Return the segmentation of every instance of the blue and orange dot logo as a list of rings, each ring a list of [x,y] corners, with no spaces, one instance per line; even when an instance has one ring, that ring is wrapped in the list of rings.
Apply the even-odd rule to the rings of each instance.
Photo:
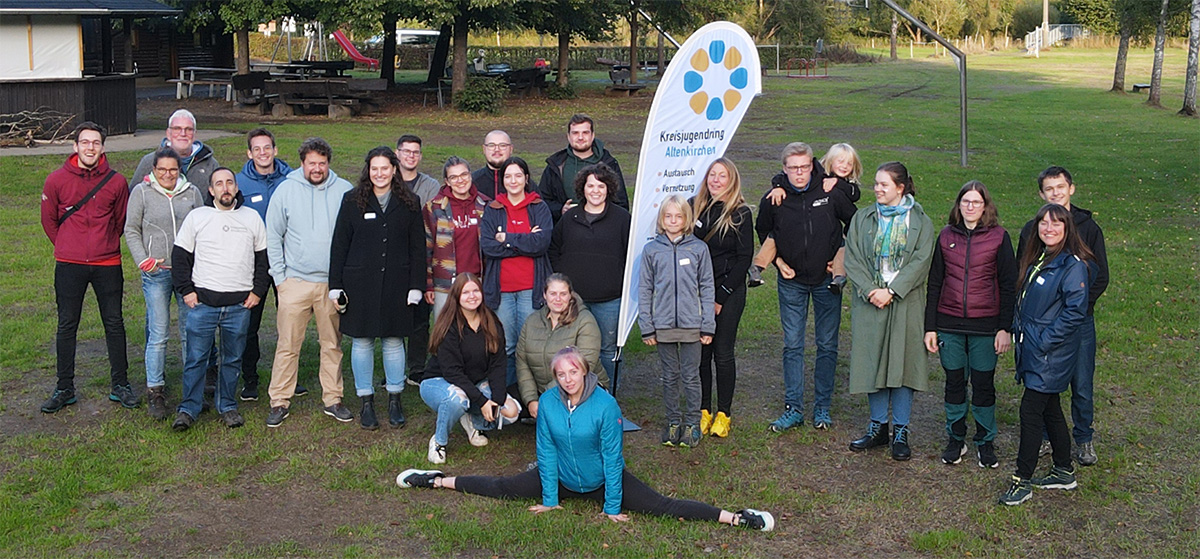
[[[727,48],[723,40],[713,40],[706,50],[697,50],[690,59],[691,69],[684,75],[684,90],[691,95],[689,105],[696,114],[704,114],[708,120],[718,120],[727,112],[735,108],[743,98],[739,91],[748,85],[749,79],[748,70],[740,65],[742,61],[742,53],[735,47]],[[718,91],[724,84],[729,86],[719,95],[710,97],[709,93],[703,90],[707,78]]]

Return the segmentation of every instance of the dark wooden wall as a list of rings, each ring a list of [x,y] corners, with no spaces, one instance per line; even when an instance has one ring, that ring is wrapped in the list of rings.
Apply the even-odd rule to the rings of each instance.
[[[43,107],[55,111],[76,115],[70,127],[88,119],[106,126],[111,134],[123,134],[135,132],[137,122],[135,80],[134,76],[103,76],[78,79],[8,82],[0,82],[0,114],[11,114],[23,111],[33,111]]]

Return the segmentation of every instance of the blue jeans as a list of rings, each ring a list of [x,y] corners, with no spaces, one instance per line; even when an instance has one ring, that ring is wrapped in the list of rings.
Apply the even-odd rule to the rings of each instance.
[[[784,335],[783,367],[785,390],[785,404],[798,412],[803,412],[805,335],[809,301],[811,296],[814,313],[814,338],[817,346],[814,375],[815,409],[829,409],[835,384],[835,371],[838,348],[838,334],[841,316],[841,297],[828,290],[829,278],[817,285],[807,285],[793,280],[779,279],[778,284],[779,311]]]
[[[177,318],[182,351],[182,357],[186,359],[187,345],[186,322],[190,309],[173,290],[171,270],[160,269],[153,273],[141,272],[142,289],[146,305],[146,339],[144,363],[146,372],[146,387],[160,387],[165,385],[165,353],[169,336],[170,314],[170,302],[174,293],[178,308]]]
[[[506,345],[505,349],[507,357],[507,385],[512,385],[516,383],[516,364],[515,351],[523,325],[528,315],[534,311],[533,304],[533,293],[531,289],[515,292],[507,292],[501,293],[501,299],[497,313],[504,330]]]
[[[587,307],[594,317],[599,327],[601,339],[600,358],[601,364],[613,384],[612,388],[614,395],[616,390],[616,380],[614,376],[615,365],[614,360],[617,349],[616,345],[621,297],[610,301],[595,303],[588,303]]]
[[[1094,412],[1093,385],[1095,368],[1096,336],[1094,316],[1089,315],[1079,327],[1081,340],[1074,374],[1071,381],[1071,413],[1073,426],[1072,435],[1075,442],[1080,444],[1092,441],[1094,432],[1092,427]]]
[[[236,389],[251,311],[239,304],[222,307],[212,307],[199,302],[188,314],[186,326],[189,341],[183,376],[183,398],[177,410],[198,418],[202,408],[205,376],[209,356],[218,328],[221,333],[219,374],[214,397],[218,414],[237,409]]]
[[[868,394],[868,399],[871,421],[881,423],[888,423],[888,408],[890,402],[891,408],[892,423],[897,426],[909,425],[911,415],[912,404],[915,393],[913,389],[906,387],[886,388]]]
[[[352,338],[351,363],[357,396],[374,395],[373,381],[374,377],[374,356],[375,338]],[[406,355],[403,339],[398,337],[380,337],[382,348],[382,359],[386,382],[385,388],[389,394],[397,394],[403,391],[405,384],[405,375]]]
[[[471,408],[471,404],[465,392],[442,377],[431,377],[422,381],[419,390],[422,399],[430,409],[436,412],[434,440],[440,445],[447,445],[451,427],[465,414],[470,414],[471,420],[476,429],[482,431],[497,429],[502,427],[501,422],[505,425],[510,425],[518,419],[499,416],[498,421],[488,422],[484,419],[480,410]],[[487,397],[491,399],[491,388],[485,379],[475,386]]]

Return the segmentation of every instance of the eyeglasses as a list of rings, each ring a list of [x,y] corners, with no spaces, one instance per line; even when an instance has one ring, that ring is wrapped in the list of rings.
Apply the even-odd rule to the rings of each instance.
[[[421,150],[401,149],[400,148],[399,153],[402,156],[406,156],[410,157],[415,156],[419,156],[422,154]]]
[[[489,150],[503,150],[511,148],[513,144],[509,143],[487,143],[483,146]]]
[[[447,176],[447,181],[452,182],[459,182],[465,180],[470,180],[471,176],[469,172],[461,174]]]
[[[813,164],[809,163],[809,164],[797,166],[785,166],[784,168],[788,173],[792,173],[807,172],[813,170]]]
[[[171,126],[167,129],[170,131],[177,134],[183,133],[184,134],[194,134],[196,130],[194,127]]]
[[[986,203],[982,200],[970,200],[962,199],[960,201],[960,205],[965,208],[972,208],[981,207]]]
[[[180,168],[176,167],[177,168],[162,168],[156,167],[153,169],[157,172],[164,174],[177,174],[180,172]]]
[[[77,144],[84,147],[98,147],[103,145],[103,141],[95,140],[90,141],[88,140],[81,140],[76,142]]]

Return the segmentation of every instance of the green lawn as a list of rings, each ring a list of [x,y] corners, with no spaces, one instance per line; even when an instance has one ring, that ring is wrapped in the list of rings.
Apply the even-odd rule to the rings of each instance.
[[[55,319],[51,248],[37,224],[38,193],[46,174],[62,164],[62,156],[0,157],[0,234],[6,239],[0,295],[0,556],[278,556],[655,557],[867,556],[1192,557],[1200,555],[1200,456],[1197,382],[1200,318],[1197,229],[1200,219],[1200,121],[1175,116],[1181,104],[1185,51],[1168,51],[1162,110],[1145,107],[1143,95],[1110,94],[1113,50],[1055,49],[1034,60],[1009,52],[969,57],[970,167],[958,167],[957,77],[952,61],[922,57],[872,65],[832,67],[828,80],[768,78],[727,153],[738,163],[748,192],[757,198],[775,170],[781,145],[803,139],[821,151],[842,140],[857,147],[868,170],[887,160],[903,160],[915,177],[919,203],[940,223],[961,184],[975,178],[990,186],[1007,229],[1015,232],[1037,210],[1036,174],[1051,163],[1068,167],[1077,179],[1076,205],[1091,209],[1106,235],[1112,282],[1096,309],[1099,342],[1096,388],[1098,466],[1080,470],[1080,488],[1072,493],[1042,491],[1016,510],[995,505],[1016,457],[1018,397],[1008,356],[997,371],[1000,469],[983,471],[969,459],[957,467],[942,466],[941,370],[931,358],[931,391],[919,395],[914,411],[914,460],[900,464],[879,453],[851,454],[845,447],[867,422],[865,399],[846,395],[845,372],[850,350],[848,312],[843,323],[833,430],[821,433],[807,427],[775,437],[764,428],[781,410],[781,336],[773,284],[751,291],[739,338],[740,377],[731,438],[710,441],[691,451],[668,451],[656,445],[662,417],[654,354],[634,341],[627,350],[621,398],[627,416],[647,429],[626,437],[628,467],[663,493],[738,508],[749,506],[774,511],[780,524],[773,534],[747,533],[716,525],[639,516],[626,526],[609,523],[591,502],[567,502],[565,510],[535,517],[524,511],[529,502],[502,502],[444,492],[396,489],[393,476],[404,468],[422,465],[433,416],[411,389],[404,395],[410,425],[402,431],[367,432],[324,418],[316,395],[294,401],[292,416],[281,429],[265,429],[266,402],[244,405],[247,427],[228,432],[208,415],[182,436],[145,416],[109,405],[101,325],[90,295],[80,332],[80,404],[51,417],[35,410],[52,386]],[[425,171],[440,177],[440,161],[453,154],[481,163],[479,142],[489,129],[506,128],[539,177],[545,156],[562,147],[566,119],[579,109],[589,112],[632,183],[649,98],[600,97],[603,75],[582,73],[584,96],[576,101],[511,100],[500,117],[421,109],[419,97],[389,104],[389,112],[338,122],[316,117],[269,122],[288,161],[304,137],[322,135],[334,146],[334,171],[354,181],[366,150],[412,131],[425,138]],[[533,458],[533,430],[517,425],[478,450],[454,434],[446,471],[467,474],[516,474]],[[140,392],[144,310],[135,269],[127,264],[125,310],[132,381]],[[194,100],[201,127],[243,132],[258,125],[213,101]],[[1152,53],[1138,48],[1131,51],[1127,83],[1148,81]],[[244,162],[244,140],[234,136],[212,142],[221,162]],[[317,389],[315,334],[311,331],[300,366],[307,386]],[[142,126],[160,129],[170,109],[151,103],[143,109]],[[179,352],[173,339],[167,364],[173,402],[178,402]],[[109,154],[117,170],[131,172],[142,152]],[[264,324],[264,374],[275,344],[270,312]],[[346,359],[347,405],[357,409]]]

